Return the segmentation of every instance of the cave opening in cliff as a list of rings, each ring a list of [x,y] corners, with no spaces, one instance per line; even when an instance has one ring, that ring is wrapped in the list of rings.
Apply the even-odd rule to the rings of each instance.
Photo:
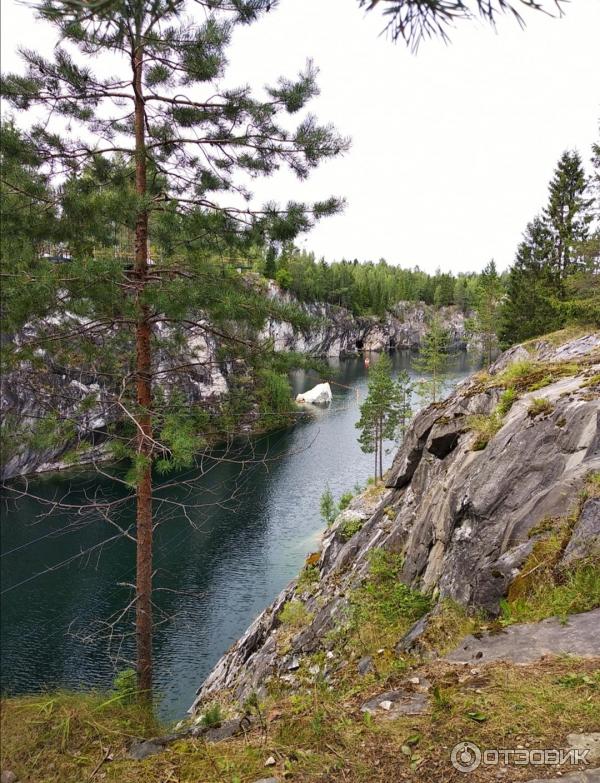
[[[362,338],[358,338],[356,341],[356,347],[358,350],[362,350],[364,346],[364,341]]]

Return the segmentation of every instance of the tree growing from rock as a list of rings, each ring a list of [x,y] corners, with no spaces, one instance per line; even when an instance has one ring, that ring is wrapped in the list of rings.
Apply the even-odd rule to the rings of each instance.
[[[294,125],[283,119],[298,114],[317,93],[315,68],[310,64],[294,79],[281,79],[257,96],[248,86],[223,88],[227,48],[235,27],[253,22],[270,9],[270,0],[138,0],[93,4],[48,0],[39,7],[40,16],[54,24],[60,40],[51,59],[29,49],[21,50],[27,72],[3,76],[2,95],[22,114],[34,109],[26,139],[47,181],[53,185],[58,196],[72,196],[64,215],[104,214],[107,227],[117,221],[133,239],[128,264],[114,254],[91,254],[88,248],[72,258],[69,275],[56,276],[54,292],[81,318],[76,329],[63,328],[60,339],[72,340],[95,336],[84,348],[88,353],[117,331],[134,337],[134,354],[130,369],[120,378],[122,390],[119,402],[134,431],[132,437],[119,440],[119,454],[132,462],[128,480],[134,487],[136,510],[136,634],[138,687],[147,699],[152,693],[153,542],[155,494],[153,468],[181,467],[192,460],[199,435],[181,403],[171,412],[169,395],[157,400],[156,389],[163,368],[156,363],[157,351],[169,328],[180,341],[189,329],[210,329],[200,311],[205,289],[212,290],[212,314],[223,323],[243,315],[239,289],[234,295],[227,263],[207,265],[207,258],[234,256],[248,244],[268,235],[273,241],[286,241],[310,227],[315,220],[338,210],[341,202],[333,198],[312,205],[299,203],[255,205],[248,185],[253,177],[269,175],[284,165],[303,178],[325,158],[339,155],[348,145],[332,128],[307,115]],[[231,337],[248,352],[252,348],[242,336]],[[257,325],[262,317],[246,309],[246,317]],[[152,247],[162,247],[160,259],[151,257]]]
[[[392,364],[388,354],[382,354],[371,366],[369,371],[368,392],[365,400],[360,407],[360,417],[355,426],[361,431],[359,441],[362,451],[366,453],[374,453],[374,480],[383,479],[383,458],[384,440],[391,440],[403,435],[407,427],[411,414],[410,400],[413,388],[407,372],[403,370],[395,381],[392,377]]]

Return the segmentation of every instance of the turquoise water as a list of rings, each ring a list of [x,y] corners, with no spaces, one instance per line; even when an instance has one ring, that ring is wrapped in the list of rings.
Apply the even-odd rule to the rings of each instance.
[[[366,390],[366,370],[362,358],[329,362],[329,379],[336,381],[332,406],[314,409],[293,428],[256,439],[251,446],[229,452],[227,463],[207,462],[205,475],[198,480],[189,473],[181,478],[191,483],[163,490],[155,545],[156,627],[154,646],[156,686],[161,696],[161,714],[167,718],[181,716],[193,701],[195,690],[223,652],[300,569],[307,554],[316,549],[323,524],[319,514],[319,499],[327,483],[336,497],[368,479],[372,469],[372,455],[361,453],[357,440],[358,401]],[[124,614],[111,636],[107,622],[116,619],[131,600],[134,574],[134,543],[119,536],[119,531],[96,514],[44,514],[48,507],[30,498],[15,501],[5,496],[2,511],[2,571],[1,638],[2,689],[14,694],[48,688],[110,687],[116,670],[127,667],[134,652],[129,613]],[[82,503],[93,496],[108,501],[119,497],[117,485],[92,470],[46,475],[31,483],[28,491],[42,498],[69,498],[69,502]],[[301,371],[292,375],[294,393],[308,389],[320,380],[314,373]],[[461,353],[452,364],[451,383],[463,378],[472,370],[467,356]],[[134,521],[134,509],[128,504],[119,513],[117,521],[125,529]],[[394,369],[410,368],[409,352],[393,354]],[[392,462],[393,451],[385,457],[386,466]]]

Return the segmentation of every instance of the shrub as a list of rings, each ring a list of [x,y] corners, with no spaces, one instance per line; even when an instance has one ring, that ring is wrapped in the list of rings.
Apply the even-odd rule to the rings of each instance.
[[[340,499],[338,505],[341,512],[346,509],[352,500],[354,496],[352,492],[348,491],[343,493]]]
[[[218,703],[209,706],[204,713],[201,721],[204,726],[209,727],[214,727],[218,726],[222,723],[223,717],[222,711],[220,705]]]
[[[282,624],[287,625],[293,628],[300,628],[309,622],[311,618],[310,614],[306,609],[305,605],[300,600],[291,600],[285,604],[280,613],[279,618]]]
[[[314,584],[319,581],[319,569],[314,565],[307,565],[302,571],[298,580],[298,587],[301,591],[310,587]]]
[[[547,414],[551,413],[554,409],[553,404],[546,398],[535,398],[531,400],[528,410],[528,416],[535,417],[542,414]]]
[[[120,702],[124,704],[129,704],[134,702],[137,696],[137,677],[134,669],[129,668],[117,673],[113,682],[113,687],[115,694]]]
[[[353,518],[345,521],[338,529],[338,536],[341,541],[346,542],[350,540],[354,535],[360,531],[363,525],[363,521],[359,518]]]
[[[471,448],[475,451],[484,449],[488,443],[499,430],[502,426],[502,417],[495,411],[488,415],[479,414],[469,417],[468,424],[471,430],[475,432],[476,436],[472,444]]]

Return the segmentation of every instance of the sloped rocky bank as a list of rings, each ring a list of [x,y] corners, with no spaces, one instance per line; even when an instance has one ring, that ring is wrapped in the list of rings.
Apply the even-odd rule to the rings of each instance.
[[[564,556],[587,557],[597,552],[600,544],[600,518],[597,499],[579,497],[587,478],[600,468],[600,334],[592,333],[561,345],[544,339],[506,352],[489,370],[462,383],[446,401],[424,409],[415,418],[387,476],[386,487],[371,488],[350,503],[324,535],[320,552],[309,559],[318,569],[318,582],[307,590],[301,579],[290,584],[225,654],[202,685],[192,711],[221,692],[239,699],[262,689],[271,676],[289,677],[301,664],[304,655],[330,648],[330,633],[345,622],[350,595],[368,575],[371,553],[377,549],[402,555],[401,581],[430,595],[434,603],[449,598],[464,606],[481,608],[493,616],[537,542],[557,520],[567,520],[568,534]],[[306,621],[292,632],[282,624],[282,610],[292,602]],[[404,640],[398,640],[400,650],[415,645],[435,607]]]

